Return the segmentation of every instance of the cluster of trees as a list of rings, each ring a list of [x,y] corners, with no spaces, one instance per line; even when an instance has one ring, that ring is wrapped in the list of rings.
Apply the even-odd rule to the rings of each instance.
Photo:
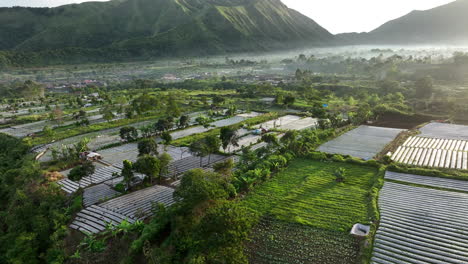
[[[148,259],[156,260],[160,263],[248,263],[243,251],[243,242],[249,237],[249,232],[258,220],[258,216],[252,211],[229,199],[236,196],[234,186],[229,182],[229,178],[219,173],[211,173],[198,169],[187,172],[182,179],[180,185],[174,194],[177,203],[170,208],[156,207],[156,215],[152,220],[143,230],[140,238],[134,241],[131,246],[131,255],[137,255],[144,251]]]
[[[39,165],[29,153],[30,146],[19,140],[0,133],[0,148],[3,150],[0,155],[0,263],[61,263],[66,259],[63,250],[65,237],[68,229],[67,225],[71,218],[72,214],[81,209],[81,197],[78,204],[72,202],[75,197],[65,197],[59,187],[48,182],[41,172]]]
[[[134,164],[126,159],[123,163],[123,167],[121,175],[124,179],[124,182],[126,186],[126,189],[129,189],[133,183],[137,180],[134,173],[137,172],[145,175],[150,184],[154,184],[153,183],[155,179],[160,185],[163,181],[164,177],[167,177],[169,172],[169,165],[172,160],[172,158],[169,154],[165,153],[160,154],[157,142],[152,138],[146,138],[138,141],[138,147],[139,155],[137,160]]]

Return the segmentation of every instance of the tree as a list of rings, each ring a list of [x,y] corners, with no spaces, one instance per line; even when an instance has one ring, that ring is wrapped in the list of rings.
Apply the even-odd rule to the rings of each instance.
[[[63,112],[60,107],[61,106],[56,105],[54,109],[51,113],[50,115],[50,119],[58,123],[62,123],[63,119]]]
[[[194,155],[200,157],[200,167],[204,166],[203,165],[203,157],[207,156],[209,154],[209,150],[206,144],[206,141],[204,140],[200,140],[193,142],[189,147],[189,151]]]
[[[227,177],[229,177],[232,175],[232,171],[235,165],[235,164],[232,158],[230,158],[222,162],[219,162],[213,165],[213,168],[216,173],[218,173]]]
[[[115,116],[110,105],[105,105],[107,106],[102,107],[100,111],[103,116],[104,119],[108,122],[110,122]]]
[[[184,128],[188,126],[189,124],[190,119],[189,116],[185,115],[182,115],[179,120],[178,123],[178,128]]]
[[[284,102],[283,103],[287,108],[291,106],[295,103],[296,98],[295,97],[291,95],[287,95],[284,99]]]
[[[192,208],[196,205],[211,200],[227,199],[230,196],[229,191],[225,187],[225,181],[215,173],[206,172],[201,169],[196,169],[186,172],[182,178],[179,186],[174,193],[174,199],[182,204],[186,208]]]
[[[174,124],[173,118],[171,117],[167,117],[169,118],[163,118],[158,120],[154,127],[157,132],[161,133],[165,131],[167,131],[173,128]]]
[[[204,139],[208,154],[209,158],[208,160],[208,164],[212,163],[211,162],[211,154],[218,153],[221,146],[221,142],[219,137],[214,135],[210,135],[212,136],[208,136]]]
[[[262,141],[263,141],[269,145],[278,145],[278,140],[276,136],[276,135],[269,133],[270,134],[266,134],[262,136]]]
[[[81,182],[80,181],[82,178],[91,176],[95,171],[95,167],[93,163],[89,161],[87,161],[82,164],[72,169],[68,175],[68,178],[73,181],[77,182]],[[91,177],[91,181],[92,183],[92,179]]]
[[[229,116],[233,116],[235,115],[237,111],[237,107],[235,105],[231,105],[228,109],[226,113]]]
[[[341,167],[336,170],[335,169],[334,175],[336,179],[337,182],[343,182],[345,181],[346,169],[345,169]]]
[[[172,94],[168,96],[166,110],[167,115],[171,116],[172,117],[179,117],[181,114],[181,112],[178,101],[175,99],[176,95]]]
[[[220,133],[220,137],[224,151],[231,145],[237,147],[239,147],[238,141],[239,143],[239,137],[236,130],[228,127],[222,127]]]
[[[356,112],[354,117],[353,119],[353,123],[357,125],[367,121],[371,118],[372,114],[372,112],[370,106],[366,103],[362,104],[361,104]]]
[[[136,128],[134,127],[122,127],[120,130],[120,135],[121,139],[122,139],[128,142],[136,140],[138,137],[138,132]]]
[[[427,76],[423,78],[416,81],[415,85],[416,91],[416,97],[419,98],[427,98],[432,96],[433,88],[433,79],[429,76]]]
[[[242,206],[238,203],[226,201],[222,201],[215,206],[209,209],[201,221],[200,226],[195,234],[195,239],[199,248],[198,253],[193,258],[199,259],[206,263],[248,263],[248,258],[243,254],[244,250],[243,244],[245,240],[249,238],[250,231],[257,223],[259,218],[257,213],[252,210]]]
[[[214,96],[212,100],[213,100],[213,105],[215,106],[219,106],[225,103],[226,99],[224,97],[217,95],[215,96]]]
[[[156,141],[152,138],[146,138],[138,142],[138,146],[139,156],[149,155],[156,156],[158,155],[158,146]]]
[[[165,151],[167,151],[167,147],[172,141],[172,137],[170,133],[166,131],[162,133],[161,138],[163,141],[163,143],[165,147]]]
[[[205,116],[201,116],[197,117],[195,121],[200,125],[206,127],[208,127],[209,126],[210,118],[209,118]]]
[[[45,126],[43,129],[43,133],[44,135],[49,141],[52,140],[55,135],[55,131],[49,126]]]
[[[136,171],[145,175],[150,179],[150,183],[153,184],[153,178],[157,178],[161,184],[161,175],[159,174],[160,170],[160,160],[157,158],[152,156],[146,155],[145,156],[139,157],[137,161],[134,165],[134,167]]]
[[[161,177],[163,176],[167,176],[169,173],[169,166],[172,160],[172,156],[167,153],[162,153],[159,158],[160,162],[160,170],[159,175],[160,173]]]
[[[132,182],[135,177],[133,171],[133,165],[130,161],[126,160],[124,160],[123,163],[123,168],[121,172],[121,175],[126,186],[127,191],[130,187],[131,182]]]

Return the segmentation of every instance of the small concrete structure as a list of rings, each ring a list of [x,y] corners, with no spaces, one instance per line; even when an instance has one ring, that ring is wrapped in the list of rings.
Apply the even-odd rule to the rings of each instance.
[[[368,236],[370,232],[370,226],[358,223],[356,224],[355,224],[351,230],[350,234],[356,237],[360,238],[364,238]]]

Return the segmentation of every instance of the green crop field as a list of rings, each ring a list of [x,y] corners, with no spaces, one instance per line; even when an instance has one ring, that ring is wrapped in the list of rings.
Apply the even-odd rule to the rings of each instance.
[[[301,159],[297,159],[285,170],[250,193],[241,203],[260,213],[264,219],[253,231],[252,243],[248,243],[247,250],[252,261],[256,263],[356,263],[359,255],[359,243],[348,234],[354,223],[370,223],[371,210],[369,194],[378,170],[373,168],[341,163],[328,163]],[[337,183],[334,173],[339,168],[344,168],[347,172],[343,183]],[[287,240],[288,247],[278,247],[274,245],[284,245]]]

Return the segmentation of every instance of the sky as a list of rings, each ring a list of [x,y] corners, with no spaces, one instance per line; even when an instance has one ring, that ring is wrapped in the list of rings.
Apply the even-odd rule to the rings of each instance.
[[[452,0],[281,0],[288,6],[315,20],[318,23],[332,33],[359,32],[368,32],[378,27],[388,21],[402,16],[414,10],[426,10],[454,1]],[[84,2],[87,0],[0,0],[0,7],[17,6],[52,7],[67,4]],[[105,0],[93,0],[96,1],[107,1]]]

